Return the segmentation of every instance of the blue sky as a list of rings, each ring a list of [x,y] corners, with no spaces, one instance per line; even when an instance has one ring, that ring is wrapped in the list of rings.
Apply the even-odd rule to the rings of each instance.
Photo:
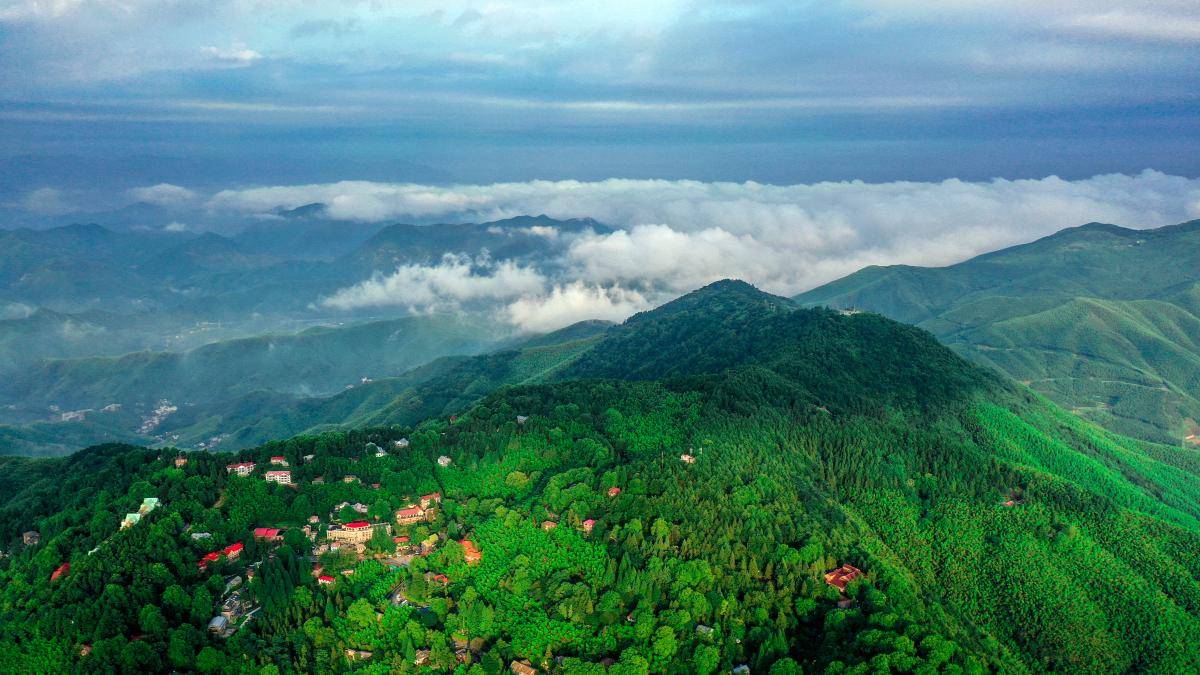
[[[166,182],[204,189],[358,179],[446,184],[547,179],[659,178],[787,183],[860,179],[868,181],[1092,176],[1150,168],[1185,177],[1200,175],[1200,17],[1194,0],[941,0],[847,0],[839,2],[522,2],[258,2],[227,0],[0,0],[0,192],[12,195],[39,188],[112,190]]]

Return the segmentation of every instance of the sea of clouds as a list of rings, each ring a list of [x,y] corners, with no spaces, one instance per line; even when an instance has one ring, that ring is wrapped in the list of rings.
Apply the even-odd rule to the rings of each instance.
[[[738,277],[777,294],[793,295],[871,265],[906,264],[939,267],[1096,220],[1136,228],[1154,227],[1200,218],[1200,180],[1148,171],[1135,175],[1104,175],[1078,180],[1059,179],[867,183],[856,181],[790,185],[659,180],[550,181],[440,186],[355,181],[220,191],[206,200],[209,210],[254,214],[322,202],[331,218],[354,221],[482,222],[529,214],[544,214],[560,219],[590,217],[617,229],[611,232],[587,232],[559,238],[554,264],[517,263],[456,255],[430,265],[407,265],[343,289],[318,301],[336,310],[391,305],[420,311],[482,300],[494,301],[505,319],[526,330],[547,330],[587,318],[620,319],[715,280]]]

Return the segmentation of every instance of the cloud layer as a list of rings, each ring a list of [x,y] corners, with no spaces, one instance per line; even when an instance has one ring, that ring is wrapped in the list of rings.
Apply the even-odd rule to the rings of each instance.
[[[598,284],[683,291],[722,277],[739,276],[775,292],[793,294],[873,264],[943,265],[1095,220],[1133,227],[1158,226],[1200,217],[1200,180],[1147,171],[1137,175],[1106,175],[1072,182],[1063,179],[870,183],[836,182],[782,186],[760,184],[654,180],[552,181],[440,187],[424,185],[357,182],[222,191],[210,199],[211,208],[253,213],[323,201],[332,217],[354,220],[483,221],[541,212],[556,218],[591,217],[621,230],[611,234],[583,236],[572,241],[563,261],[572,279]]]
[[[777,185],[631,180],[536,182],[442,187],[424,185],[357,182],[222,191],[208,200],[209,208],[250,214],[323,201],[337,218],[362,220],[483,221],[541,212],[556,218],[593,217],[617,230],[576,234],[562,241],[555,259],[521,265],[512,261],[450,256],[433,265],[405,265],[341,290],[319,302],[327,308],[346,310],[390,306],[418,311],[451,307],[500,307],[501,317],[526,330],[546,330],[590,317],[617,320],[720,278],[739,277],[777,294],[792,295],[874,264],[944,265],[1095,220],[1134,227],[1154,227],[1200,217],[1200,181],[1149,171],[1134,176],[1108,175],[1073,182],[1060,179],[881,183],[845,182],[782,186]]]

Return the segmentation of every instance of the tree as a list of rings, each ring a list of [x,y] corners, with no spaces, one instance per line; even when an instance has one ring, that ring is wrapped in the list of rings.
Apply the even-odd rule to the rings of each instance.
[[[168,624],[160,609],[155,605],[148,604],[143,607],[139,614],[139,625],[144,632],[157,638],[161,638],[165,635]]]
[[[212,646],[206,646],[201,650],[196,659],[195,668],[202,673],[213,673],[218,672],[224,667],[225,659],[224,655]]]
[[[701,645],[695,652],[693,658],[693,663],[696,672],[702,675],[708,675],[716,671],[720,660],[720,653],[718,647],[711,645]]]
[[[790,657],[785,657],[776,661],[770,668],[769,675],[802,675],[803,671],[799,664]]]

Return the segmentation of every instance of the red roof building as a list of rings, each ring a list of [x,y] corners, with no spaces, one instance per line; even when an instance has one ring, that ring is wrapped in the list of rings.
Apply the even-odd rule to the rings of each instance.
[[[840,591],[844,592],[848,584],[852,581],[863,576],[862,571],[848,564],[843,564],[842,566],[825,574],[824,577],[827,584],[836,588]]]
[[[370,523],[366,521],[353,521],[344,525],[344,529],[350,529],[355,530],[370,527]]]
[[[415,506],[410,506],[396,511],[395,516],[396,521],[400,524],[408,524],[421,521],[425,519],[425,512],[422,508]]]
[[[281,529],[277,528],[255,528],[253,531],[253,535],[256,540],[277,541],[281,539]]]
[[[226,467],[228,473],[235,473],[240,476],[247,476],[255,469],[255,462],[240,462],[238,463],[230,464]]]
[[[621,489],[618,487],[610,487],[606,494],[610,497],[615,497],[621,493]]]
[[[270,463],[273,465],[280,465],[287,466],[288,464],[285,456],[272,456],[270,459]]]
[[[322,585],[326,585],[331,584],[335,581],[334,577],[330,575],[323,575],[318,576],[318,583]]]
[[[434,492],[420,497],[419,504],[422,509],[427,509],[431,505],[435,503],[441,503],[442,499],[442,496],[440,492]]]
[[[202,557],[198,564],[200,569],[205,569],[209,563],[217,561],[222,556],[230,560],[238,558],[244,548],[243,542],[237,542],[224,548],[220,551],[211,552]]]
[[[50,581],[55,581],[69,572],[70,568],[70,562],[61,564],[56,570],[54,570],[50,577]]]
[[[582,522],[582,528],[584,532],[590,533],[593,529],[595,525],[596,521],[593,519],[587,519]]]
[[[450,578],[443,574],[435,574],[430,578],[434,581],[440,582],[444,585],[450,582]]]
[[[541,526],[544,531],[549,531],[557,527],[557,523],[555,521],[547,520],[543,521]]]

